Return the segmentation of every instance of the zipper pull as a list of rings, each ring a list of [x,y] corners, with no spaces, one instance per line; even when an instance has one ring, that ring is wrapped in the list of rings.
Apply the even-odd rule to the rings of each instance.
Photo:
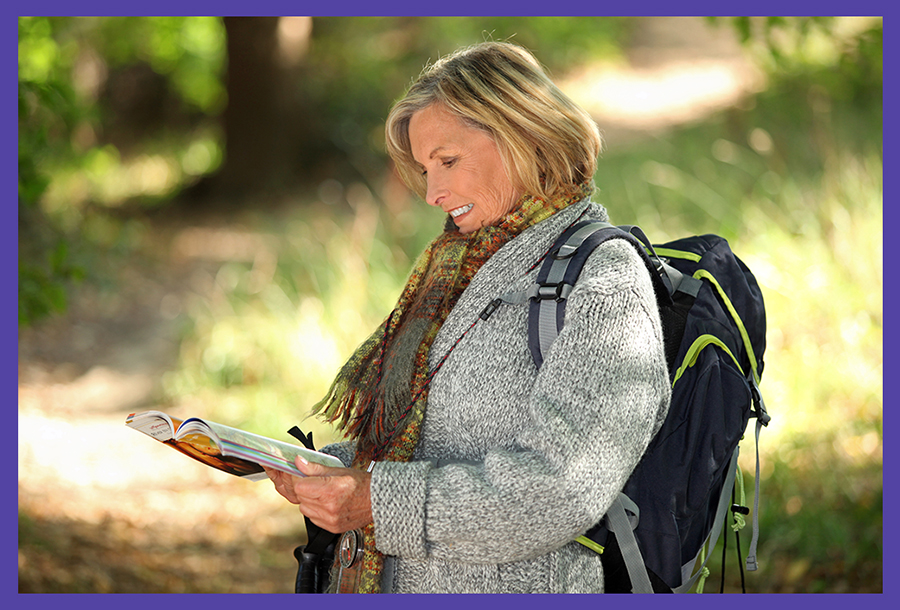
[[[488,304],[478,317],[483,320],[487,320],[496,310],[503,302],[501,298],[496,298]]]

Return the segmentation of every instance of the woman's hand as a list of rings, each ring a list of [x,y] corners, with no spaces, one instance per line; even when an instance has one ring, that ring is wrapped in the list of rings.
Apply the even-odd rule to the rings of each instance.
[[[296,460],[296,466],[307,477],[299,477],[268,468],[264,469],[273,482],[277,491],[290,502],[297,505],[302,513],[315,524],[333,533],[340,533],[365,526],[373,521],[371,506],[370,486],[371,474],[360,470],[348,468],[333,468],[306,461],[299,456]]]

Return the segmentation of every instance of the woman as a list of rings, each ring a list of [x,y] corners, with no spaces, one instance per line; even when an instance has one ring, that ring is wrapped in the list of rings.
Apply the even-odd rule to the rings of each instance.
[[[527,288],[535,279],[537,264],[557,237],[579,218],[607,219],[606,210],[589,200],[600,138],[594,121],[554,86],[531,54],[513,44],[490,42],[463,49],[427,68],[389,115],[386,128],[388,150],[403,180],[428,203],[449,213],[446,227],[419,259],[393,313],[346,363],[318,410],[347,431],[350,441],[324,448],[353,469],[335,469],[300,463],[306,479],[270,472],[278,490],[316,524],[334,533],[360,529],[361,560],[341,576],[359,592],[602,592],[603,576],[598,554],[573,541],[604,516],[665,416],[669,394],[660,323],[649,275],[632,246],[618,239],[605,243],[592,254],[568,300],[565,325],[538,371],[527,347],[527,305],[503,305],[489,317],[480,315],[497,296]]]

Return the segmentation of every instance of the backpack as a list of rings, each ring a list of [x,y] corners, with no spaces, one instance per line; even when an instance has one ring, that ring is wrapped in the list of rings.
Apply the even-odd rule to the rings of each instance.
[[[615,227],[605,222],[585,220],[574,224],[560,236],[543,262],[535,283],[529,291],[529,347],[538,368],[563,324],[566,300],[590,252],[609,239],[625,239],[636,247],[651,275],[661,316],[672,395],[668,416],[606,516],[577,541],[602,554],[607,592],[687,592],[702,575],[708,556],[695,572],[694,566],[706,547],[710,555],[724,526],[727,509],[747,515],[748,508],[732,505],[740,441],[751,417],[756,417],[756,437],[769,420],[759,389],[765,345],[765,312],[761,290],[749,269],[733,254],[725,239],[714,235],[694,236],[654,247],[638,227]],[[755,570],[758,533],[759,457],[757,446],[753,533],[746,561],[748,570]]]

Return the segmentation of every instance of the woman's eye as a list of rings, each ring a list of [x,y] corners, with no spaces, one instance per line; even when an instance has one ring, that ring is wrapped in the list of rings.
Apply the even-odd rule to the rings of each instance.
[[[455,158],[446,159],[441,161],[441,166],[447,168],[454,166],[458,159]],[[421,172],[421,176],[427,176],[428,171],[424,168]]]

